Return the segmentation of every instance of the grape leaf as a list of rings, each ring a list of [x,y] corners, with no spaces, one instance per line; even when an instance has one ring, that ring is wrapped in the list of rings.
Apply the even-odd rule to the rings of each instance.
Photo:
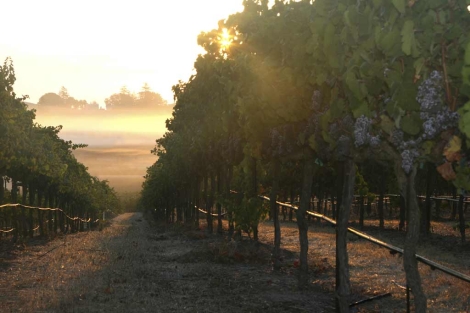
[[[363,98],[361,87],[356,77],[356,76],[352,71],[348,71],[346,74],[345,81],[351,92],[353,93],[356,98],[361,99]]]
[[[376,29],[375,36],[377,44],[384,54],[394,57],[399,55],[401,52],[400,42],[401,38],[400,33],[397,28],[395,28],[385,34],[381,31]]]
[[[415,112],[408,114],[401,119],[400,128],[406,133],[412,135],[417,135],[421,130],[421,128],[422,122],[420,118],[419,113]]]
[[[407,55],[411,55],[412,49],[413,44],[415,44],[414,29],[414,22],[410,20],[406,20],[404,24],[401,32],[402,38],[402,51]]]
[[[467,102],[460,110],[459,108],[459,113],[461,117],[459,121],[459,128],[462,132],[466,134],[466,136],[470,138],[470,102]]]
[[[405,0],[392,0],[392,2],[395,7],[399,12],[403,14],[404,12],[405,14],[405,9],[406,5]]]
[[[419,75],[424,65],[425,61],[426,60],[422,57],[421,57],[414,62],[415,74],[417,76]]]
[[[380,125],[382,130],[388,134],[391,134],[395,127],[393,122],[388,116],[384,115],[381,116],[381,121]]]
[[[382,6],[382,0],[373,0],[373,1],[374,8],[378,8],[381,4]]]
[[[430,140],[427,140],[429,141],[425,141],[422,145],[422,149],[423,148],[425,154],[428,155],[432,153],[432,149],[434,148],[435,144],[435,142]]]
[[[449,162],[459,161],[462,157],[461,153],[460,153],[462,145],[462,139],[457,136],[453,136],[451,140],[449,141],[444,150],[443,154]]]
[[[357,118],[363,115],[368,117],[371,116],[371,113],[367,103],[367,102],[362,101],[364,102],[361,102],[357,105],[353,105],[351,104],[350,103],[353,114],[354,117]]]
[[[465,65],[470,65],[470,41],[465,48]]]
[[[344,113],[344,111],[346,108],[345,104],[343,99],[340,98],[335,101],[334,100],[331,104],[330,110],[332,118],[335,119],[341,117]]]

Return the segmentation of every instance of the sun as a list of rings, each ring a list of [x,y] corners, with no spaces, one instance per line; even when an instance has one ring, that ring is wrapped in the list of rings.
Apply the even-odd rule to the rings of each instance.
[[[222,49],[225,50],[231,45],[232,41],[232,40],[231,36],[226,28],[225,27],[222,31],[221,35],[220,33],[220,37],[219,41]]]

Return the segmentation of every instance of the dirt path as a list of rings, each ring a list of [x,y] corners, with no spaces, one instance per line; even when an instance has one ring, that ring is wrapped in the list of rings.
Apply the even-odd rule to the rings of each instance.
[[[0,307],[2,312],[239,312],[329,312],[333,309],[331,295],[320,290],[296,291],[296,280],[293,269],[279,274],[272,273],[269,264],[269,248],[262,245],[255,246],[247,241],[243,244],[231,242],[221,246],[218,236],[207,236],[201,231],[188,232],[176,229],[161,229],[149,226],[139,213],[121,215],[114,219],[111,226],[102,231],[95,231],[65,236],[49,242],[38,242],[33,245],[18,247],[14,250],[0,255]]]
[[[208,235],[202,230],[190,229],[180,225],[149,225],[139,212],[117,216],[110,226],[101,231],[93,231],[58,237],[51,241],[35,240],[6,250],[0,241],[0,312],[248,312],[333,312],[335,250],[334,245],[334,228],[319,224],[312,224],[309,229],[309,266],[311,270],[311,289],[303,292],[297,291],[296,266],[298,250],[298,231],[295,223],[282,222],[282,271],[273,273],[270,263],[273,234],[272,222],[260,223],[260,243],[254,243],[245,238],[241,241],[235,241],[216,235]],[[405,292],[401,287],[405,282],[402,259],[352,235],[348,244],[353,296],[351,302],[390,292],[392,296],[358,307],[358,312],[402,312],[406,311]],[[470,305],[470,292],[466,283],[420,265],[430,312],[468,312]],[[431,245],[422,247],[421,253],[465,273],[469,273],[468,259],[448,252]],[[381,239],[400,245],[400,237],[394,243],[393,237]],[[397,234],[391,231],[382,234]]]

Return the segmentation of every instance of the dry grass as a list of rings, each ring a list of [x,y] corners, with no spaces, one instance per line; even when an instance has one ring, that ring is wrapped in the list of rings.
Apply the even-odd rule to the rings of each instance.
[[[273,237],[272,223],[264,222],[260,224],[260,243],[253,243],[245,237],[240,241],[216,235],[208,235],[205,231],[177,225],[150,225],[138,214],[125,214],[116,218],[111,226],[100,232],[79,233],[47,242],[35,241],[29,244],[17,246],[14,250],[2,251],[0,255],[0,306],[2,312],[167,312],[241,312],[329,312],[333,310],[335,262],[334,228],[318,223],[311,224],[309,234],[310,291],[297,292],[296,265],[299,249],[296,223],[282,223],[282,270],[273,273],[270,254]],[[371,296],[391,292],[392,296],[357,307],[359,312],[405,312],[405,292],[400,286],[406,285],[401,257],[392,255],[386,250],[351,235],[348,246],[351,270],[352,302]],[[468,284],[420,265],[430,312],[467,312],[470,307],[470,289]],[[419,250],[423,255],[470,275],[467,246],[454,247],[450,254],[447,246],[429,241]],[[403,236],[395,231],[372,231],[374,235],[398,245]]]
[[[124,234],[125,228],[115,227],[110,227],[101,232],[93,231],[58,237],[52,241],[42,241],[36,240],[30,245],[19,246],[15,250],[2,252],[2,280],[0,284],[0,307],[6,312],[73,312],[83,301],[92,301],[100,296],[99,289],[105,293],[111,282],[111,276],[107,268],[113,261],[115,247],[113,243]],[[94,292],[90,292],[90,286],[98,288]]]
[[[390,292],[392,296],[363,305],[358,308],[360,312],[406,312],[406,293],[400,286],[407,285],[403,268],[403,260],[401,256],[393,255],[387,250],[370,243],[350,234],[348,246],[351,282],[353,296],[351,302]],[[419,265],[425,291],[428,298],[429,312],[470,312],[470,285],[437,270],[433,271],[426,265]],[[335,237],[334,228],[318,223],[310,224],[309,233],[309,262],[312,273],[311,280],[313,284],[322,286],[327,291],[334,292],[335,278]],[[432,260],[452,268],[470,276],[469,244],[464,245],[458,244],[459,238],[454,235],[452,239],[439,237],[425,240],[419,248],[418,253]],[[297,227],[295,223],[282,223],[282,248],[295,252],[299,251]],[[387,242],[391,242],[403,248],[404,235],[396,231],[368,231],[372,235],[378,237]],[[263,222],[260,230],[263,242],[273,242],[273,228],[271,223]],[[436,224],[441,230],[446,227]],[[449,248],[449,239],[452,244]]]
[[[295,275],[273,274],[269,260],[269,247],[255,244],[246,240],[236,243],[216,235],[207,235],[202,231],[186,229],[182,227],[151,227],[137,214],[124,214],[115,219],[112,226],[100,232],[81,233],[47,242],[18,248],[8,253],[2,251],[2,279],[0,283],[0,306],[2,312],[200,312],[258,312],[262,310],[273,312],[331,312],[331,296],[319,290],[301,293],[297,291]]]

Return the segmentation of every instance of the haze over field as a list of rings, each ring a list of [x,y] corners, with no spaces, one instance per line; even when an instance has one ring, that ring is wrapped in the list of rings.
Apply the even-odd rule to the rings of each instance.
[[[165,120],[171,116],[169,112],[151,113],[120,112],[112,115],[105,111],[100,111],[96,114],[82,114],[75,112],[71,114],[69,110],[56,110],[52,113],[46,113],[38,111],[36,121],[43,125],[62,125],[61,137],[66,140],[71,140],[75,143],[88,144],[88,147],[75,150],[74,154],[78,160],[89,168],[90,174],[109,181],[111,186],[120,192],[134,192],[139,191],[147,168],[158,159],[149,151],[154,148],[156,139],[162,136],[165,131]]]

